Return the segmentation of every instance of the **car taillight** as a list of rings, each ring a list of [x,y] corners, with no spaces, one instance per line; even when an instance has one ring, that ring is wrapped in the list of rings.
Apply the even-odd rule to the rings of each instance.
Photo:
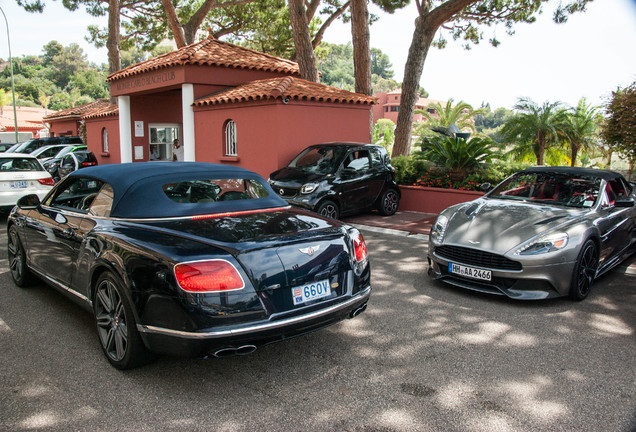
[[[82,162],[81,165],[83,167],[93,166],[97,164],[94,162]]]
[[[227,291],[243,289],[245,285],[243,280],[235,267],[229,262],[225,260],[210,260],[177,264],[174,269],[177,281],[180,287],[185,291],[197,293]]]
[[[52,186],[54,185],[54,181],[53,178],[49,177],[50,178],[46,178],[38,179],[38,182],[43,185],[48,186]]]
[[[368,254],[366,243],[361,233],[357,233],[353,238],[356,261],[360,262],[367,258]]]

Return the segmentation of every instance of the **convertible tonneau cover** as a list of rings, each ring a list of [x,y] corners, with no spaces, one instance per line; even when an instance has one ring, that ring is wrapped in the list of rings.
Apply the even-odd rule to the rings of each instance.
[[[187,216],[274,208],[287,206],[286,202],[276,194],[262,177],[248,170],[242,168],[218,164],[197,162],[140,162],[138,163],[110,164],[81,169],[70,174],[67,178],[86,177],[98,179],[111,185],[113,189],[113,203],[110,216],[114,218],[130,218],[134,219],[182,217]],[[176,203],[170,200],[163,191],[163,186],[168,183],[196,180],[225,179],[250,179],[258,181],[270,193],[266,198],[186,204]]]

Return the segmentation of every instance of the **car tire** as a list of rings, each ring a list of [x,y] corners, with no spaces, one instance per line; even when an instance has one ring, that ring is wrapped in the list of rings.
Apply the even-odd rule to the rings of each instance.
[[[321,215],[335,219],[339,219],[340,213],[338,206],[334,201],[330,200],[325,200],[319,204],[315,211]]]
[[[113,274],[105,272],[98,279],[94,296],[93,305],[95,321],[99,341],[106,357],[113,366],[121,370],[130,369],[143,365],[151,360],[151,356],[140,337],[136,327],[136,323],[131,304],[121,284]]]
[[[390,216],[396,213],[398,209],[400,200],[399,193],[395,189],[391,188],[383,192],[378,203],[378,209],[380,213],[384,216]]]
[[[571,299],[578,301],[585,299],[589,294],[593,282],[595,277],[598,264],[597,244],[592,240],[587,240],[584,244],[579,253],[574,270],[569,294]]]
[[[20,287],[27,287],[33,285],[35,281],[35,278],[26,265],[26,254],[18,233],[18,228],[13,224],[9,229],[7,246],[8,250],[8,256],[9,266],[12,278],[15,284]]]

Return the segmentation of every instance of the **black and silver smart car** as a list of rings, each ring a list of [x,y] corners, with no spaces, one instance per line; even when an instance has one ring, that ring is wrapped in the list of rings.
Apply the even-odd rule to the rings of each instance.
[[[358,143],[326,143],[310,146],[304,150],[290,162],[288,166],[271,174],[269,182],[275,191],[290,204],[315,211],[322,215],[336,219],[341,216],[368,211],[376,207],[382,215],[392,215],[397,211],[401,194],[395,179],[395,169],[391,166],[389,156],[382,146]]]

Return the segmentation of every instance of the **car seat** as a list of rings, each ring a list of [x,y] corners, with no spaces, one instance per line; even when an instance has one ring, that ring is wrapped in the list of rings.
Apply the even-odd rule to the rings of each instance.
[[[616,197],[616,195],[610,183],[607,183],[606,188],[606,190],[608,198],[608,202],[610,207],[615,205]]]

